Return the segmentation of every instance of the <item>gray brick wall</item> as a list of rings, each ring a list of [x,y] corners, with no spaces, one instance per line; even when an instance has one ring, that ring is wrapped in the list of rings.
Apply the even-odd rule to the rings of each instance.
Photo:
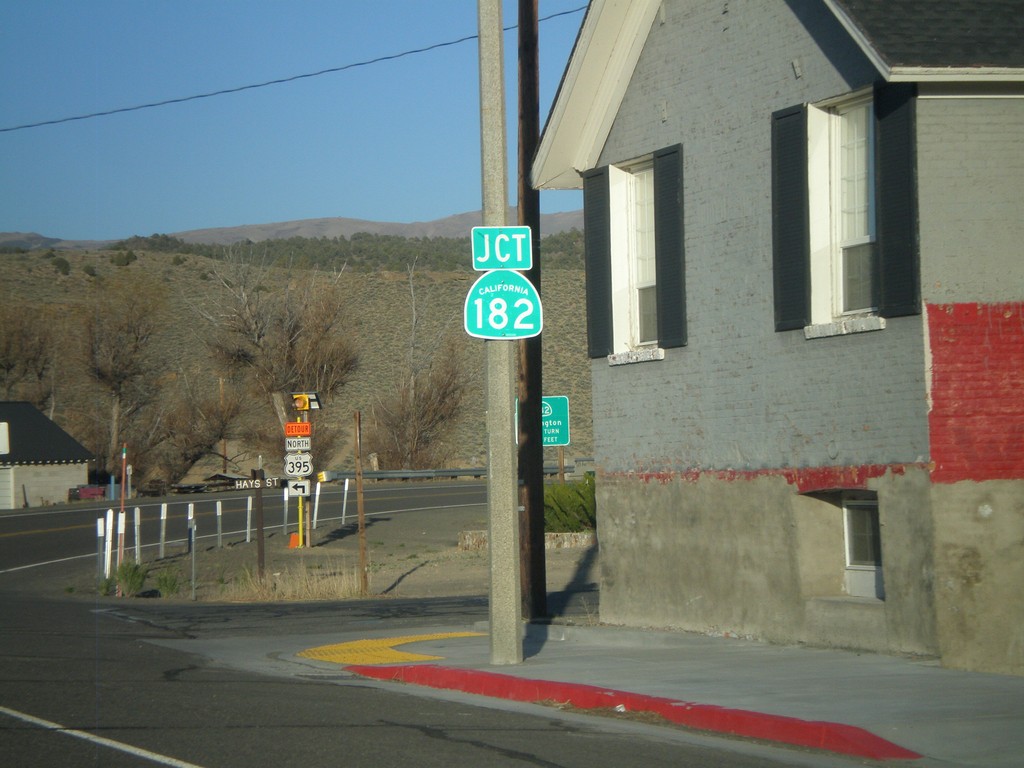
[[[808,341],[800,331],[776,333],[773,327],[771,247],[770,116],[775,109],[846,93],[876,79],[863,57],[846,39],[828,12],[816,4],[798,4],[801,20],[784,0],[667,2],[652,31],[602,155],[601,164],[622,162],[678,142],[683,143],[689,346],[667,351],[664,361],[609,367],[603,359],[593,362],[595,454],[599,468],[609,472],[701,468],[754,470],[787,466],[853,465],[927,460],[925,365],[921,317],[891,320],[884,331]],[[832,47],[832,59],[825,58],[807,32],[808,26]]]
[[[922,261],[922,293],[928,303],[1021,301],[1024,297],[1024,139],[1024,98],[929,98],[926,89],[918,103],[919,142],[918,146],[922,249],[929,257]]]

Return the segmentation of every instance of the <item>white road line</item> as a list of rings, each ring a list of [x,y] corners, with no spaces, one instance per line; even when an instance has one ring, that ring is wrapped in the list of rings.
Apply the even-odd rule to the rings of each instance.
[[[180,760],[82,731],[68,728],[58,724],[4,707],[0,705],[0,714],[5,714],[15,719],[49,730],[54,731],[149,760],[156,763],[174,768],[203,768],[195,764]]]

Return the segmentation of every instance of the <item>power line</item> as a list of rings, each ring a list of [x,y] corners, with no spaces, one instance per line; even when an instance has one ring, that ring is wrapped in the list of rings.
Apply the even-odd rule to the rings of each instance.
[[[131,112],[210,98],[273,86],[345,71],[403,58],[457,45],[477,39],[478,35],[474,34],[456,39],[398,53],[380,56],[375,58],[307,73],[193,95],[78,115],[0,128],[0,133],[17,131],[72,122]],[[574,14],[586,9],[585,5],[576,8],[551,14],[538,20],[543,22],[563,16]],[[505,32],[517,29],[518,24],[504,27]]]

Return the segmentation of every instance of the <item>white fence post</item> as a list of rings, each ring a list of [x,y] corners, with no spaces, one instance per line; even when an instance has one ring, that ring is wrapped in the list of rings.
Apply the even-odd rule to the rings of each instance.
[[[165,556],[166,526],[167,522],[168,504],[165,502],[161,504],[160,523],[159,554],[159,558],[163,559]]]
[[[113,534],[113,509],[109,507],[106,514],[105,537],[105,551],[104,574],[104,578],[110,578],[112,562]]]
[[[141,530],[141,510],[137,505],[134,509],[134,530],[136,563],[141,563],[141,542],[140,538]]]

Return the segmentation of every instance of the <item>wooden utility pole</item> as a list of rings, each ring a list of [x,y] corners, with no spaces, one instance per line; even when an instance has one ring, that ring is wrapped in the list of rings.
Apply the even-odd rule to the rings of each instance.
[[[540,335],[518,341],[519,445],[518,449],[521,515],[520,522],[520,545],[522,592],[522,614],[525,619],[546,618],[546,566],[544,542],[544,495],[543,444],[541,420],[542,386],[542,341]],[[540,194],[531,184],[530,170],[539,142],[538,0],[519,0],[518,35],[518,224],[531,227],[534,267],[524,273],[540,294],[541,290],[540,228]]]

